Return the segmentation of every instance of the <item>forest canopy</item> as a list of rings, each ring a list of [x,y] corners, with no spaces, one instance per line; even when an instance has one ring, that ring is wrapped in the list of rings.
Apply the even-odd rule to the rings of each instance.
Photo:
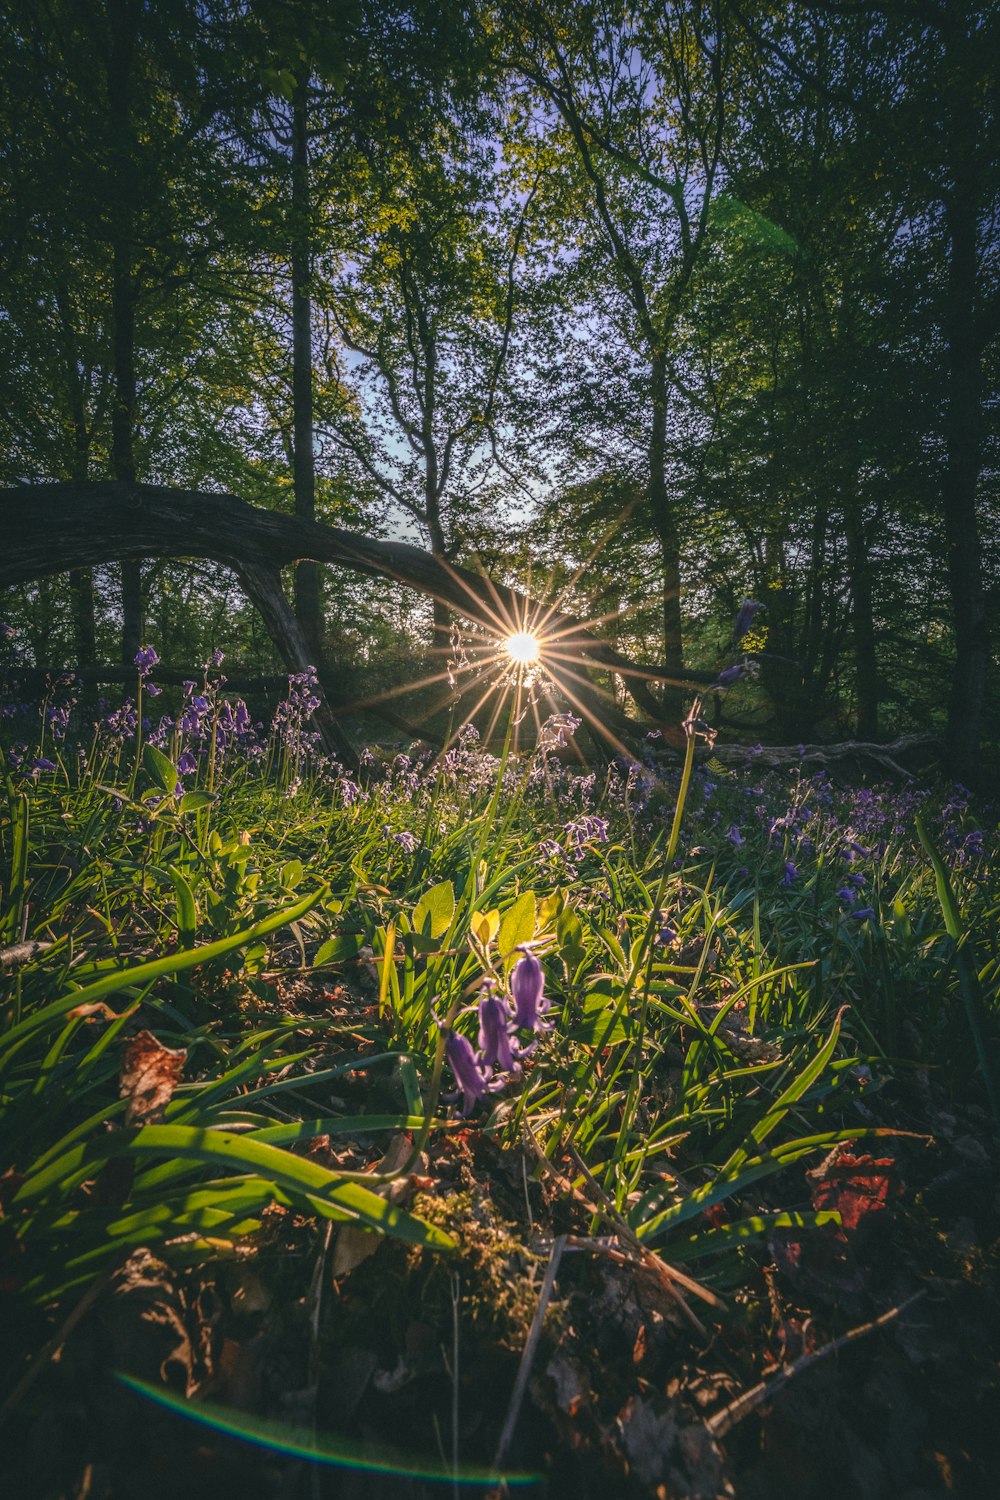
[[[630,4],[228,0],[94,0],[94,4],[4,4],[0,189],[4,202],[0,307],[0,476],[13,552],[22,515],[45,527],[47,485],[73,486],[82,506],[116,485],[239,497],[257,508],[380,541],[406,543],[575,616],[616,655],[654,670],[642,710],[612,666],[587,663],[580,690],[614,695],[607,713],[679,721],[674,682],[711,683],[731,648],[732,619],[744,598],[761,603],[742,653],[755,670],[715,707],[725,737],[748,741],[877,740],[927,729],[944,734],[951,772],[972,784],[995,749],[998,343],[997,15],[989,6],[928,0],[780,5],[707,0]],[[262,679],[295,662],[219,551],[38,568],[4,590],[2,605],[22,669],[100,671],[131,664],[147,639],[180,671],[223,648],[231,670]],[[406,726],[433,729],[443,657],[466,622],[454,602],[353,569],[306,560],[284,566],[298,642],[345,718],[388,692]]]

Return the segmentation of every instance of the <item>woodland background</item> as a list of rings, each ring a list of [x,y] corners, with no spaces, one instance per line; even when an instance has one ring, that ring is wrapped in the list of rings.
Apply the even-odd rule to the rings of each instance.
[[[761,672],[721,706],[727,736],[785,741],[942,731],[952,774],[971,784],[990,776],[1000,732],[996,703],[1000,278],[996,9],[962,0],[647,3],[245,0],[7,0],[0,32],[0,484],[23,489],[16,506],[45,506],[42,482],[148,484],[233,493],[261,507],[421,545],[586,617],[615,649],[680,675],[716,672],[744,595],[767,604],[749,646]],[[222,648],[232,675],[275,673],[275,648],[231,572],[213,562],[157,560],[74,570],[3,591],[21,668],[129,666],[144,640],[181,671]],[[304,562],[285,576],[288,593],[329,690],[347,706],[435,672],[448,611],[386,581]],[[420,688],[395,700],[412,723],[434,705]]]

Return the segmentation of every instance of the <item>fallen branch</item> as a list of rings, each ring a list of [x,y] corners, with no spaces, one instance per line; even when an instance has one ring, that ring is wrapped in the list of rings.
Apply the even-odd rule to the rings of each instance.
[[[801,1355],[794,1361],[742,1394],[707,1420],[705,1425],[714,1438],[721,1439],[755,1409],[773,1398],[795,1377],[852,1343],[891,1323],[912,1305],[927,1294],[922,1289],[900,1304],[868,1322],[852,1329],[818,1349]]]
[[[538,1303],[523,1351],[507,1413],[496,1451],[493,1467],[499,1474],[502,1469],[514,1434],[541,1334],[545,1316],[551,1298],[567,1236],[561,1235],[554,1240]]]
[[[207,557],[230,567],[255,586],[287,565],[306,559],[345,567],[363,575],[387,578],[430,596],[498,637],[543,620],[545,638],[557,640],[558,659],[546,658],[546,666],[567,695],[594,710],[605,706],[593,686],[568,664],[617,672],[641,712],[655,723],[662,717],[662,708],[648,686],[649,681],[695,690],[706,686],[711,674],[695,672],[679,678],[659,667],[635,664],[591,633],[581,621],[471,569],[460,567],[409,543],[377,539],[252,506],[234,495],[113,481],[47,483],[0,490],[0,527],[7,543],[0,559],[0,586],[21,583],[45,575],[112,561],[153,557]],[[274,616],[277,597],[270,585],[255,599],[267,617]],[[278,641],[288,661],[289,645]],[[599,717],[594,729],[601,733],[604,721]]]
[[[795,764],[821,766],[854,759],[871,760],[904,779],[910,774],[898,761],[900,757],[916,751],[926,751],[937,756],[943,749],[943,741],[940,736],[927,732],[906,735],[886,744],[858,741],[848,741],[829,744],[807,744],[795,746],[769,746],[715,745],[710,755],[725,766],[775,767]]]

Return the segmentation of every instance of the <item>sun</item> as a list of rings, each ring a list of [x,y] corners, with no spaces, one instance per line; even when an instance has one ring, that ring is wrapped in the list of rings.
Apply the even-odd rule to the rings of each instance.
[[[540,652],[540,644],[536,636],[527,631],[520,631],[506,637],[503,644],[505,650],[513,662],[521,666],[529,666],[539,661]]]

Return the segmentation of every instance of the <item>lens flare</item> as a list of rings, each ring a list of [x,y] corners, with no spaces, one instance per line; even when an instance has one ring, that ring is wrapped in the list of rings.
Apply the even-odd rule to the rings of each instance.
[[[539,640],[531,633],[527,631],[521,631],[510,635],[504,641],[504,648],[512,660],[518,665],[527,666],[534,664],[539,660],[540,652]]]
[[[155,1404],[213,1431],[299,1460],[385,1476],[392,1479],[421,1480],[442,1483],[454,1494],[458,1487],[532,1489],[540,1484],[540,1475],[526,1473],[505,1473],[464,1465],[456,1472],[436,1461],[371,1450],[367,1444],[339,1437],[329,1442],[315,1433],[205,1402],[187,1401],[170,1391],[118,1371],[115,1376],[121,1384]]]

